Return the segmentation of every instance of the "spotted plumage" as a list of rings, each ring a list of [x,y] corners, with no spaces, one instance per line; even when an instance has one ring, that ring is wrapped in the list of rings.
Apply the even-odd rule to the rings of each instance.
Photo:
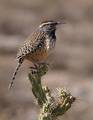
[[[34,33],[30,34],[32,35],[27,38],[27,39],[24,43],[24,44],[19,50],[18,55],[17,53],[17,58],[18,60],[22,58],[27,59],[28,59],[33,62],[34,62],[33,59],[34,53],[35,55],[38,51],[41,52],[42,52],[43,48],[45,52],[46,50],[46,42],[45,44],[46,34],[44,32],[37,29]]]
[[[18,64],[12,78],[12,80],[9,86],[9,88],[11,88],[13,84],[13,82],[18,71],[21,65],[26,58],[28,60],[35,64],[36,63],[40,63],[46,60],[51,51],[55,46],[56,38],[55,33],[56,29],[56,25],[60,24],[59,23],[54,21],[46,21],[44,22],[29,36],[24,43],[23,46],[21,46],[18,52],[17,56]]]

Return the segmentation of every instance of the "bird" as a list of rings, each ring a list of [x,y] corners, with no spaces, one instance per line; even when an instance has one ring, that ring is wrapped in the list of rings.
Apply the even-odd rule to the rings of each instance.
[[[46,21],[43,21],[29,37],[25,40],[23,45],[20,47],[16,58],[18,62],[17,61],[17,65],[14,73],[8,88],[11,89],[14,83],[15,78],[19,69],[24,61],[24,60],[28,60],[32,62],[34,65],[37,64],[44,62],[47,58],[51,52],[55,47],[56,41],[56,37],[55,32],[57,28],[58,25],[62,23],[59,23],[61,22],[50,20]]]

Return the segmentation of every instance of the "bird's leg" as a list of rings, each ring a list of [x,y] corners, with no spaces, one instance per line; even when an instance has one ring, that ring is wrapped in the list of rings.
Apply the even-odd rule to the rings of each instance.
[[[30,69],[32,73],[33,74],[37,73],[37,72],[39,65],[39,64],[34,63],[34,66],[31,66]]]
[[[34,74],[35,74],[39,72],[43,69],[45,70],[45,69],[49,67],[49,64],[45,62],[41,62],[43,63],[34,63],[34,66],[31,66],[30,69],[33,75]]]

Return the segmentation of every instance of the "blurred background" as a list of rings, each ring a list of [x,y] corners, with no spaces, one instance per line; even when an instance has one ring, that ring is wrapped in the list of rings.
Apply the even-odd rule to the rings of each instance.
[[[19,47],[30,33],[36,29],[36,28],[41,22],[43,20],[49,19],[61,21],[64,19],[66,22],[66,24],[59,26],[59,27],[56,33],[57,37],[57,42],[55,50],[51,57],[49,59],[50,67],[49,71],[46,76],[43,77],[43,84],[47,85],[52,89],[59,87],[65,87],[69,89],[73,95],[77,97],[76,101],[68,112],[59,119],[66,120],[93,120],[93,1],[91,0],[45,0],[0,0],[0,120],[36,120],[39,113],[39,109],[35,102],[34,96],[32,94],[31,90],[31,86],[27,77],[29,71],[29,67],[32,64],[26,61],[25,61],[16,77],[16,82],[15,80],[14,88],[10,91],[8,91],[8,85],[11,79],[12,75],[17,63],[15,59],[17,51]]]

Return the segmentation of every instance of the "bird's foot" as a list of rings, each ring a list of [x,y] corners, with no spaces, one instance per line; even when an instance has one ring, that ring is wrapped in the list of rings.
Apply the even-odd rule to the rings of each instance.
[[[30,69],[32,73],[32,74],[36,74],[42,70],[43,69],[44,71],[47,67],[48,69],[49,64],[44,62],[42,63],[35,63],[34,66],[31,66]]]
[[[32,74],[36,74],[38,69],[38,64],[34,64],[34,66],[31,66],[30,69],[32,73]]]

